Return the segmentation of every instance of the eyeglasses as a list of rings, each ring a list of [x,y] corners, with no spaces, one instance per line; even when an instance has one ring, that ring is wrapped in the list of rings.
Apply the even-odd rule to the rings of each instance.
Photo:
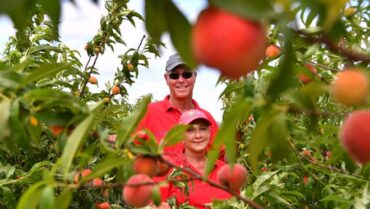
[[[175,72],[174,73],[170,73],[169,76],[170,78],[174,80],[179,79],[180,75],[185,79],[189,79],[191,76],[192,78],[193,72],[183,72],[182,74]]]

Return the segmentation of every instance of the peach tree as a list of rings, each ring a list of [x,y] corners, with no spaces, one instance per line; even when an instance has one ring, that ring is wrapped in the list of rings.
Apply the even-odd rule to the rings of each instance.
[[[0,121],[0,177],[0,206],[8,208],[103,208],[107,206],[114,208],[130,208],[122,198],[122,187],[134,173],[133,166],[135,156],[150,156],[159,162],[167,161],[160,156],[164,147],[179,142],[184,127],[179,126],[170,131],[160,145],[156,144],[150,132],[145,133],[145,141],[139,133],[133,134],[137,124],[144,113],[150,97],[144,97],[135,104],[128,104],[126,85],[133,85],[141,67],[148,67],[147,55],[159,56],[162,33],[169,32],[172,43],[183,58],[192,66],[207,65],[221,71],[219,82],[227,85],[220,97],[224,105],[224,116],[212,150],[208,152],[207,173],[211,170],[221,146],[225,146],[227,162],[243,164],[249,170],[248,182],[242,187],[241,194],[226,202],[213,202],[213,208],[365,208],[369,207],[368,187],[370,172],[367,155],[370,141],[369,109],[369,89],[368,72],[370,59],[369,46],[370,2],[363,0],[319,1],[297,0],[288,1],[208,0],[206,8],[194,23],[190,22],[175,3],[169,0],[145,1],[145,17],[127,7],[127,1],[111,0],[105,2],[108,14],[101,19],[99,32],[85,46],[88,63],[82,64],[78,53],[59,41],[57,26],[60,14],[60,1],[20,0],[11,5],[0,0],[1,12],[9,16],[17,29],[16,35],[10,38],[0,63],[0,105],[2,111]],[[89,85],[97,84],[94,78],[99,72],[95,64],[110,46],[113,50],[115,44],[125,44],[120,26],[123,20],[133,23],[144,20],[150,38],[143,38],[143,43],[119,56],[121,63],[112,81],[106,84],[106,89],[99,92],[89,91]],[[157,189],[152,199],[158,204],[159,200]],[[115,133],[118,137],[109,140],[110,133]],[[356,71],[355,76],[345,74],[352,70]],[[137,139],[143,146],[135,146]],[[352,112],[357,118],[348,117]]]

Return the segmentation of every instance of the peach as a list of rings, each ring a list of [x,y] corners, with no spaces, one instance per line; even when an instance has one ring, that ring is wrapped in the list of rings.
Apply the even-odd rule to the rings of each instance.
[[[280,47],[279,49],[276,45],[272,44],[271,44],[266,48],[265,53],[266,57],[270,58],[274,58],[280,55],[281,53]]]
[[[303,84],[307,84],[311,82],[312,81],[312,77],[317,74],[317,71],[315,67],[311,64],[308,63],[304,65],[310,72],[310,74],[303,73],[299,73],[298,76],[298,78]]]
[[[192,30],[192,48],[195,59],[199,62],[211,67],[219,69],[223,75],[232,79],[238,78],[256,69],[264,55],[265,46],[266,40],[265,29],[264,25],[259,22],[249,20],[218,8],[213,7],[209,7],[201,12]]]
[[[157,171],[156,176],[163,176],[165,175],[170,171],[171,167],[161,159],[158,159],[157,162]],[[171,160],[168,157],[164,156],[161,157],[165,159],[168,161]]]
[[[339,137],[344,148],[348,153],[352,159],[362,164],[367,163],[370,159],[370,130],[369,126],[370,122],[370,110],[358,110],[351,113],[345,120],[340,130]]]
[[[239,164],[235,164],[232,166],[229,164],[227,164],[220,168],[220,169],[217,174],[218,179],[220,183],[229,188],[235,191],[239,190],[245,183],[247,180],[248,174],[247,170],[243,166]]]
[[[58,136],[63,132],[64,128],[63,126],[56,125],[52,125],[48,127],[50,128],[50,129],[53,135],[53,136],[57,137]]]
[[[30,122],[32,126],[37,126],[38,125],[38,121],[36,117],[32,116],[30,118]]]
[[[128,70],[131,71],[135,68],[134,67],[133,64],[129,63],[127,65]]]
[[[107,202],[102,202],[104,203],[100,203],[99,206],[100,209],[109,209],[110,208],[110,204]]]
[[[103,180],[99,178],[94,178],[92,183],[94,184],[92,185],[98,187],[103,185]]]
[[[115,95],[119,94],[121,90],[120,89],[118,86],[113,86],[115,87],[112,87],[111,91],[113,95]]]
[[[127,183],[124,187],[123,190],[123,199],[125,202],[133,207],[142,207],[146,206],[151,203],[153,184],[152,186],[153,181],[151,178],[144,174],[135,174],[128,179]],[[133,184],[137,184],[138,185],[133,185]]]
[[[90,169],[84,169],[81,174],[83,178],[92,173],[92,170]]]
[[[138,174],[145,174],[150,177],[152,177],[156,175],[157,171],[157,163],[156,159],[150,156],[137,156],[134,161],[133,168],[135,173]]]
[[[93,76],[90,76],[89,78],[89,82],[92,84],[97,84],[98,82],[97,78]]]
[[[334,99],[338,102],[342,104],[347,106],[351,106],[358,105],[364,102],[368,94],[369,88],[368,78],[362,71],[354,69],[347,69],[343,71],[336,74],[336,78],[331,85],[331,92]]]

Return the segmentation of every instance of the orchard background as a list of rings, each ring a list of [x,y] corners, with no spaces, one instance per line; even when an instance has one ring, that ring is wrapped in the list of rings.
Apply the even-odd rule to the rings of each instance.
[[[182,57],[192,66],[198,65],[192,51],[192,29],[195,24],[190,22],[171,0],[145,1],[145,14],[140,14],[127,7],[128,1],[112,0],[105,2],[107,15],[101,18],[99,30],[86,45],[86,54],[81,55],[59,41],[58,26],[60,15],[60,0],[22,0],[12,1],[0,0],[0,12],[10,17],[18,31],[10,38],[0,61],[0,208],[103,208],[101,203],[106,202],[112,208],[131,208],[122,200],[122,189],[129,177],[133,175],[133,163],[135,156],[144,154],[159,157],[164,146],[181,141],[182,126],[174,128],[160,145],[154,144],[152,138],[139,147],[132,144],[133,139],[141,136],[132,134],[152,97],[144,96],[132,105],[127,100],[128,92],[124,85],[135,85],[135,80],[142,69],[149,68],[147,56],[160,56],[162,34],[168,32],[175,47]],[[214,202],[213,208],[246,208],[256,204],[263,208],[366,208],[370,206],[369,186],[370,166],[364,162],[355,162],[353,155],[349,155],[341,144],[339,134],[344,119],[353,111],[369,108],[368,87],[364,88],[367,95],[358,102],[336,99],[333,93],[333,83],[338,73],[347,68],[359,69],[367,76],[370,59],[369,47],[370,5],[369,1],[297,0],[290,1],[280,0],[210,0],[209,4],[250,21],[261,21],[266,27],[266,56],[253,71],[237,79],[220,78],[219,82],[227,86],[220,96],[224,106],[223,120],[213,150],[208,153],[208,172],[217,156],[219,146],[225,144],[228,163],[239,162],[249,169],[249,177],[239,196],[227,202]],[[148,34],[136,48],[126,48],[124,53],[117,52],[121,61],[114,76],[103,91],[95,92],[88,89],[95,83],[93,76],[99,73],[96,64],[107,49],[124,43],[124,32],[119,28],[124,20],[134,25],[136,21],[145,21]],[[345,90],[352,95],[361,90],[354,86],[346,86]],[[362,136],[364,148],[370,143],[370,134]],[[108,135],[114,133],[118,135],[115,141],[109,140]],[[81,56],[88,56],[88,63],[80,63]],[[370,124],[365,121],[357,125],[370,128]],[[154,192],[153,201],[159,201],[158,192]],[[234,55],[224,54],[232,59]],[[351,133],[356,134],[356,128]]]

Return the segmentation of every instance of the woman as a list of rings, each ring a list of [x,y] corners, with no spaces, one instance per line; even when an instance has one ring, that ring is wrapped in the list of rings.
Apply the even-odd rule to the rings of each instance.
[[[188,129],[185,132],[185,138],[183,142],[184,147],[183,154],[179,157],[172,160],[179,166],[190,169],[196,173],[203,176],[205,172],[206,162],[206,153],[211,134],[210,129],[211,122],[203,112],[193,109],[183,113],[178,124],[189,125]],[[217,188],[213,187],[207,183],[196,179],[188,182],[189,193],[185,194],[177,187],[171,184],[169,190],[169,195],[176,198],[178,204],[188,202],[189,205],[199,208],[206,208],[206,205],[210,205],[214,199],[228,199],[233,196],[227,192]],[[217,172],[225,164],[223,161],[217,160],[214,168],[208,177],[208,179],[214,182],[219,183],[217,179]]]

